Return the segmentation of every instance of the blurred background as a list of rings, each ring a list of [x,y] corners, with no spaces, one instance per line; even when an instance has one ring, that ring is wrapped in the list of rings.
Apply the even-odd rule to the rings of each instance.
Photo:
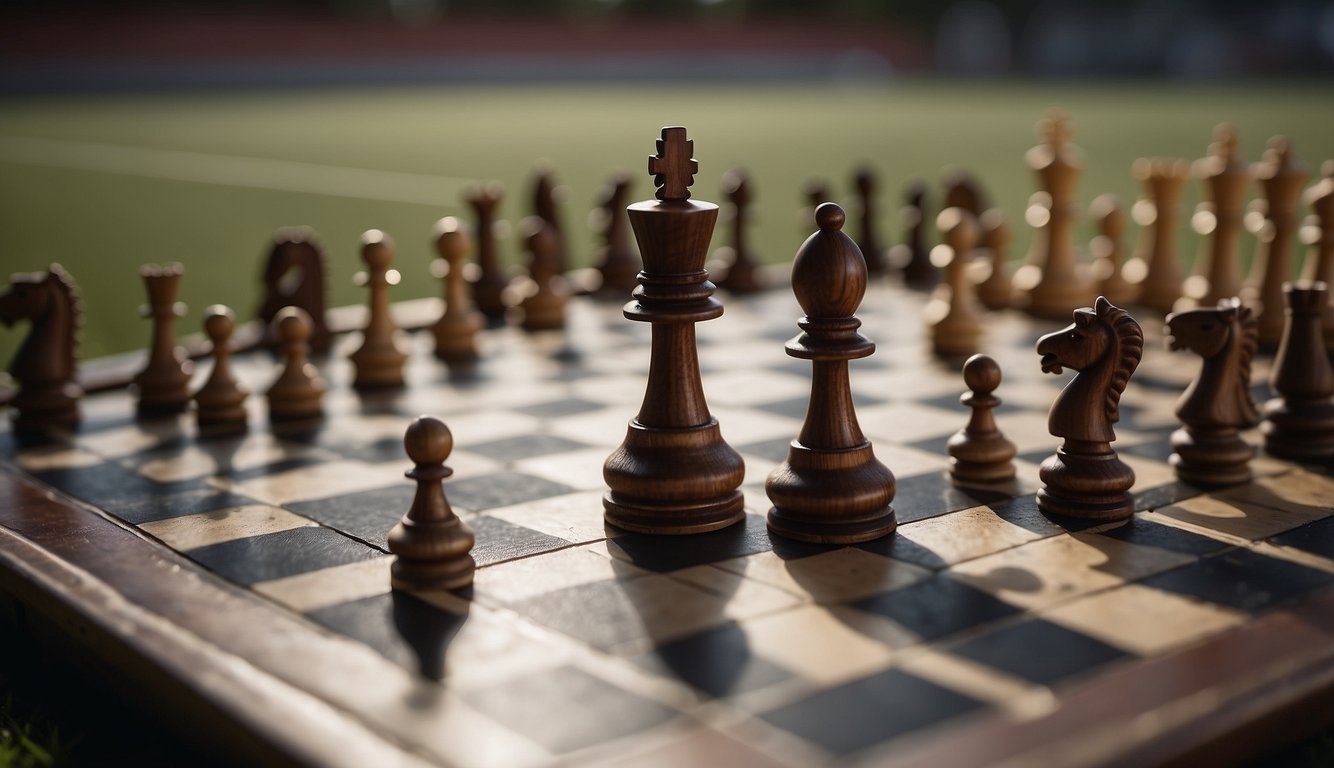
[[[1257,161],[1270,135],[1285,134],[1313,174],[1334,150],[1334,0],[1256,2],[828,0],[702,0],[668,3],[645,0],[293,0],[257,3],[9,1],[0,3],[0,266],[5,274],[63,262],[82,287],[88,316],[82,353],[87,357],[145,347],[150,325],[136,314],[144,298],[135,267],[145,262],[184,262],[182,334],[198,329],[204,306],[222,301],[249,318],[259,301],[259,275],[267,239],[277,227],[304,223],[318,230],[328,251],[331,305],[361,303],[364,292],[353,284],[360,232],[379,227],[396,239],[403,278],[395,299],[437,295],[441,287],[429,274],[431,225],[442,215],[470,216],[460,196],[470,184],[495,179],[506,185],[503,235],[530,212],[534,169],[549,167],[562,187],[564,227],[573,266],[591,264],[598,241],[589,215],[607,178],[620,170],[634,174],[633,200],[652,196],[644,164],[662,125],[687,125],[700,165],[694,197],[721,202],[719,179],[732,166],[749,170],[756,211],[752,245],[767,261],[788,261],[811,226],[799,213],[807,180],[824,179],[833,199],[851,208],[852,174],[863,163],[879,177],[876,226],[886,246],[903,239],[898,209],[910,180],[927,180],[938,207],[942,175],[953,166],[971,171],[1012,223],[1012,260],[1021,260],[1031,238],[1022,213],[1036,183],[1022,156],[1036,140],[1035,123],[1050,106],[1067,111],[1086,158],[1080,204],[1108,191],[1129,205],[1139,193],[1130,166],[1140,156],[1199,158],[1220,121],[1239,128],[1243,159]],[[501,242],[502,258],[516,268],[523,260],[516,237]],[[0,331],[0,359],[8,359],[24,331]],[[1183,226],[1180,252],[1193,259],[1198,239]],[[1201,192],[1193,183],[1183,204],[1186,221]],[[1081,244],[1097,233],[1086,219],[1076,232]],[[723,245],[727,224],[721,221],[713,245]]]

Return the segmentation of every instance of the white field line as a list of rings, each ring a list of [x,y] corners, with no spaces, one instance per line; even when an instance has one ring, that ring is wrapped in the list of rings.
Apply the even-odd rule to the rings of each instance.
[[[0,162],[20,165],[59,168],[215,185],[302,193],[368,200],[454,207],[459,206],[459,195],[473,179],[339,166],[285,160],[41,138],[0,136]]]

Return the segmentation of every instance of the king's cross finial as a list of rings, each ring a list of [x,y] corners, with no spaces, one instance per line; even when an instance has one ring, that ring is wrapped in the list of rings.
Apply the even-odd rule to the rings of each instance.
[[[662,138],[657,141],[657,156],[650,156],[648,167],[649,173],[654,175],[654,182],[657,187],[656,198],[663,201],[674,200],[681,201],[688,200],[690,196],[689,187],[693,182],[693,175],[698,171],[698,164],[693,158],[693,141],[686,138],[686,128],[678,126],[662,128]]]

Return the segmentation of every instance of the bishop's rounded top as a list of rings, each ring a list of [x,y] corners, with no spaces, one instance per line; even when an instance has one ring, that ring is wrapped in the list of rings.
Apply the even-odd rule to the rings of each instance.
[[[452,433],[444,422],[434,417],[423,415],[413,420],[404,434],[404,449],[410,460],[419,465],[438,465],[444,463],[452,451],[453,445]]]
[[[995,390],[1001,382],[1001,368],[995,359],[985,354],[975,354],[966,361],[963,367],[964,384],[972,391],[976,392],[989,393]]]
[[[842,207],[827,201],[817,208],[816,217],[820,230],[809,237],[798,250],[793,263],[792,280],[794,293],[806,316],[814,318],[840,318],[853,316],[865,293],[867,281],[867,267],[862,253],[854,241],[840,230],[846,218]]]

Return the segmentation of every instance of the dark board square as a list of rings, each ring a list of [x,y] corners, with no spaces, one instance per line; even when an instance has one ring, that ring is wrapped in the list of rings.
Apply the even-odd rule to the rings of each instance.
[[[624,533],[616,536],[611,547],[612,554],[644,569],[659,572],[668,572],[698,565],[718,562],[770,550],[773,546],[764,519],[758,515],[747,514],[743,523],[720,530],[697,535],[668,537],[636,533]]]
[[[405,456],[403,438],[394,436],[383,438],[373,442],[365,444],[352,443],[345,440],[341,441],[336,444],[323,444],[322,447],[335,452],[346,458],[363,461],[370,463],[404,462]]]
[[[984,592],[944,575],[940,575],[919,581],[906,587],[866,598],[853,604],[854,608],[885,616],[910,630],[928,642],[1017,613],[1018,609]]]
[[[793,676],[789,671],[752,653],[745,632],[735,624],[729,624],[660,646],[654,651],[635,659],[640,666],[675,677],[714,697],[721,697],[753,690],[789,679]]]
[[[603,405],[579,398],[568,398],[560,400],[539,403],[513,408],[514,412],[541,418],[557,418],[577,415],[603,409]]]
[[[220,468],[217,474],[227,477],[238,483],[275,474],[286,472],[327,462],[328,458],[317,456],[292,456],[271,463],[239,470],[235,470],[225,467]]]
[[[899,522],[906,523],[972,507],[1001,501],[1009,497],[1007,493],[971,488],[960,488],[953,485],[946,470],[897,479],[895,496],[892,502]]]
[[[137,524],[259,503],[254,499],[205,485],[197,487],[169,492],[149,494],[141,497],[115,500],[103,508],[130,524]]]
[[[447,484],[446,493],[453,504],[472,511],[477,511],[523,503],[545,498],[567,494],[573,491],[571,487],[539,477],[515,472],[502,472],[452,481]]]
[[[776,464],[786,460],[792,438],[783,437],[735,446],[736,450],[741,453],[774,462]]]
[[[1228,548],[1233,545],[1203,535],[1144,519],[1140,517],[1134,517],[1121,526],[1100,532],[1100,535],[1135,544],[1154,547],[1184,554],[1201,556],[1211,554]]]
[[[1323,519],[1271,538],[1271,542],[1279,545],[1291,547],[1330,559],[1334,559],[1334,517]]]
[[[576,667],[568,665],[537,674],[526,674],[493,686],[465,694],[465,700],[482,713],[531,739],[557,754],[561,754],[631,735],[673,719],[678,713],[662,704],[644,698],[620,688]]]
[[[1172,481],[1162,485],[1153,487],[1135,493],[1135,511],[1150,511],[1200,495],[1204,491],[1197,487],[1181,481]]]
[[[416,492],[415,483],[405,482],[381,488],[313,500],[290,503],[283,505],[293,511],[381,549],[387,549],[386,535],[408,510]],[[446,496],[450,491],[450,484],[446,482]]]
[[[1105,523],[1093,520],[1082,520],[1075,518],[1049,518],[1041,512],[1037,505],[1036,497],[1033,493],[999,502],[993,502],[988,505],[1000,518],[1033,532],[1045,535],[1052,535],[1054,526],[1059,530],[1074,532],[1082,531]]]
[[[442,680],[446,674],[446,653],[449,643],[462,627],[468,616],[448,612],[405,593],[394,592],[325,607],[307,614],[310,619],[334,631],[369,645],[388,659],[407,670],[435,680]]]
[[[950,649],[951,653],[986,665],[1041,685],[1051,685],[1075,675],[1085,673],[1105,664],[1128,657],[1127,653],[1095,639],[1040,619],[1032,618],[1013,625],[996,629]]]
[[[236,583],[246,585],[382,556],[382,552],[328,528],[311,526],[292,529],[215,544],[186,551],[184,554],[201,565]]]
[[[157,482],[115,463],[108,462],[85,467],[39,472],[34,476],[63,492],[132,524],[136,524],[256,503],[254,499],[215,488],[198,479],[168,483]]]
[[[556,435],[536,433],[469,445],[469,452],[479,454],[499,461],[510,462],[523,459],[581,449],[589,447],[585,444]]]
[[[571,545],[569,541],[486,515],[480,515],[467,519],[466,523],[477,538],[472,553],[478,567],[563,548]]]
[[[1334,583],[1334,575],[1284,560],[1265,556],[1246,549],[1237,549],[1217,556],[1204,559],[1177,569],[1156,575],[1141,582],[1145,586],[1184,595],[1250,612],[1258,612],[1315,589]]]
[[[892,669],[870,677],[856,680],[762,714],[762,718],[773,725],[798,735],[837,755],[844,756],[858,752],[915,730],[942,722],[982,708],[982,702],[896,669]]]
[[[757,404],[750,406],[755,409],[799,420],[804,420],[807,414],[809,403],[809,396],[803,396],[773,402]],[[854,408],[861,408],[869,407],[885,402],[882,398],[873,397],[858,393],[854,393]],[[802,361],[800,373],[806,376],[810,376],[810,364]]]

